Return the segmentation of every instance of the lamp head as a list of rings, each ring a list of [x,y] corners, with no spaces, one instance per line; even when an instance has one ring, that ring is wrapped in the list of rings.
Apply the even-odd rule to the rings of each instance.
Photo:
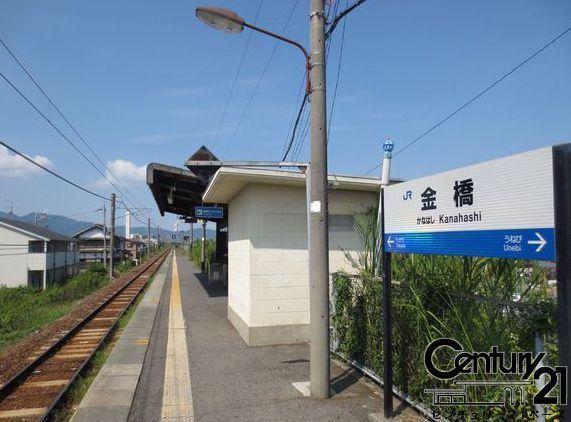
[[[228,9],[216,7],[196,7],[196,16],[207,25],[215,29],[230,33],[239,33],[243,31],[244,25],[244,19],[234,12]]]

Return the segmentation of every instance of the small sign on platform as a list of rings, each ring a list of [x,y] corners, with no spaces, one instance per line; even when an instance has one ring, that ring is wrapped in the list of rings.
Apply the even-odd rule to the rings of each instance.
[[[223,207],[197,206],[195,208],[195,217],[203,219],[223,219]]]

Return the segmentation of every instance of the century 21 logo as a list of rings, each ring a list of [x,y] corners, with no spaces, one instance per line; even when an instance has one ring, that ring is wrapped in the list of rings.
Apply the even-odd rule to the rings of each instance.
[[[534,384],[532,380],[538,380],[544,374],[546,379],[545,385],[533,396],[533,403],[540,405],[567,405],[567,366],[543,366],[542,362],[546,355],[545,351],[535,354],[528,352],[500,352],[497,346],[493,346],[489,352],[467,352],[459,342],[450,338],[440,338],[431,342],[427,347],[424,354],[424,363],[427,370],[434,377],[443,380],[452,380],[462,375],[492,374],[516,375],[520,378],[513,377],[507,386],[505,381],[496,384],[512,388],[512,401],[514,392],[524,394],[525,386]],[[468,405],[497,405],[498,403],[469,402],[467,390],[433,389],[428,389],[424,392],[433,394],[434,404],[455,404],[451,399],[445,403],[442,397],[452,391],[458,391],[463,397],[461,403]],[[453,367],[439,368],[434,364],[433,357],[438,349],[451,349],[456,353],[453,359]],[[494,385],[493,381],[483,380],[481,381],[469,381],[471,386],[478,385],[482,387]],[[454,380],[453,385],[466,387],[467,382],[459,380]],[[559,384],[559,395],[551,395],[556,393]]]

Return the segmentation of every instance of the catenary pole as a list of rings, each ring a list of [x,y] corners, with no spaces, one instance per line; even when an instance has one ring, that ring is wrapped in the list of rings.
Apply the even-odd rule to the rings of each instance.
[[[109,270],[109,280],[112,280],[114,271],[114,263],[115,231],[115,216],[116,200],[116,196],[113,192],[111,195],[110,224],[110,247]]]
[[[148,235],[147,246],[148,250],[147,251],[147,257],[150,258],[151,250],[151,225],[150,218],[148,218]]]
[[[106,205],[104,201],[103,206],[103,263],[105,268],[107,269],[107,238],[106,240],[107,232]]]
[[[311,117],[311,183],[309,259],[310,309],[310,389],[312,397],[322,399],[329,397],[330,370],[329,351],[329,306],[328,215],[327,170],[326,94],[325,21],[324,0],[310,0],[310,45]]]

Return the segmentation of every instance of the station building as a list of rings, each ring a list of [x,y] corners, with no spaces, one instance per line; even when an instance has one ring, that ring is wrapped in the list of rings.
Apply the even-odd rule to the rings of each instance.
[[[0,217],[0,260],[0,286],[14,287],[27,286],[39,289],[44,289],[54,284],[60,283],[79,272],[79,257],[77,245],[77,240],[30,223]]]
[[[162,214],[169,212],[194,218],[193,210],[196,205],[215,205],[224,207],[224,218],[217,221],[217,259],[226,269],[228,277],[228,318],[247,344],[253,346],[309,342],[309,301],[306,176],[303,172],[241,167],[188,166],[189,170],[153,163],[147,167],[147,181]],[[349,176],[329,175],[329,244],[330,274],[340,270],[355,272],[363,246],[359,235],[355,228],[355,218],[379,204],[380,179]],[[202,147],[197,154],[207,161],[216,161],[216,157]],[[196,154],[186,160],[194,162],[198,159]]]

